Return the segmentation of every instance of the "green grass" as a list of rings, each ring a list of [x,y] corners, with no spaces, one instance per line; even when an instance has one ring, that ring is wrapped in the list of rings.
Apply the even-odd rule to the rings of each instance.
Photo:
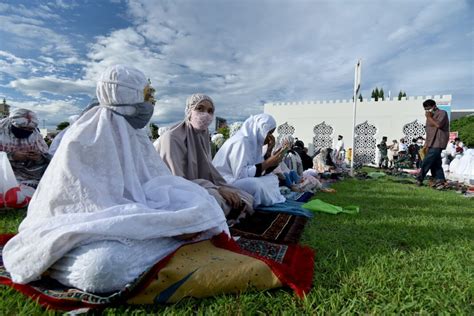
[[[333,215],[318,213],[307,227],[301,243],[314,247],[317,252],[315,265],[314,288],[304,300],[297,299],[291,291],[283,289],[234,295],[226,295],[200,300],[188,299],[174,305],[162,306],[106,309],[104,315],[143,315],[149,313],[172,315],[196,314],[201,315],[217,314],[222,315],[283,314],[287,315],[316,314],[352,314],[356,313],[373,314],[456,314],[473,315],[474,270],[474,200],[465,198],[453,192],[442,192],[407,184],[394,183],[388,178],[376,180],[346,180],[335,185],[336,194],[320,193],[317,197],[327,202],[340,205],[358,205],[362,209],[359,215]],[[49,314],[33,302],[5,287],[0,287],[0,314]],[[4,231],[14,231],[24,215],[25,211],[12,211],[6,215],[0,214],[0,228]]]

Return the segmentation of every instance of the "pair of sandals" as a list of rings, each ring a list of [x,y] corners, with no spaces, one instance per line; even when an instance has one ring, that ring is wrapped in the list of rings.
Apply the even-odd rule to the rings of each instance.
[[[430,183],[429,186],[430,187],[437,190],[446,190],[450,188],[448,183],[445,181],[435,181],[437,182]],[[417,180],[416,184],[418,185],[416,186],[423,186],[423,182],[418,180]]]
[[[446,190],[450,188],[449,184],[445,181],[436,181],[429,186],[433,188],[433,189],[440,190]]]

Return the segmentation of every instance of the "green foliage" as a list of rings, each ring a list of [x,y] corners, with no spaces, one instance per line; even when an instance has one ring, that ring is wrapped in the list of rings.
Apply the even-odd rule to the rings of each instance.
[[[229,127],[225,126],[227,127],[222,127],[217,130],[217,133],[219,133],[223,135],[224,137],[224,139],[228,139],[230,134],[229,135],[230,131]]]
[[[359,99],[362,103],[363,100],[363,98],[360,92],[359,97]]]
[[[56,129],[59,131],[63,130],[69,126],[70,124],[69,122],[65,121],[62,122],[58,124]]]
[[[153,141],[159,137],[158,133],[158,129],[159,129],[157,125],[153,123],[150,123],[150,127]]]
[[[453,131],[457,131],[460,138],[465,145],[465,146],[470,147],[474,147],[474,116],[466,116],[459,119],[454,120],[450,122],[450,130]]]
[[[345,314],[390,315],[394,314],[423,315],[437,314],[472,315],[474,278],[472,266],[473,259],[474,211],[472,199],[464,198],[454,192],[442,192],[424,187],[393,182],[392,176],[375,180],[346,180],[333,185],[338,193],[318,193],[317,198],[336,205],[358,205],[362,211],[357,215],[335,215],[316,213],[306,227],[301,242],[316,249],[313,288],[304,299],[299,299],[289,290],[282,289],[222,295],[205,299],[186,299],[176,304],[149,306],[128,306],[108,308],[103,311],[103,315],[323,315]],[[0,287],[0,315],[53,315],[19,293],[6,287]],[[14,232],[20,221],[26,215],[26,210],[12,210],[0,215],[0,232]]]
[[[398,95],[398,100],[401,100],[402,98],[407,96],[406,93],[401,90],[400,91]]]
[[[382,87],[379,92],[379,99],[380,97],[383,101],[384,99],[384,91]]]

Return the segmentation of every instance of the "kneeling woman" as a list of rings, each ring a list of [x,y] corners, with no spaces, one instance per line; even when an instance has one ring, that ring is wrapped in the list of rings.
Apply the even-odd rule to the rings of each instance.
[[[65,135],[29,206],[27,216],[20,226],[19,233],[7,243],[3,251],[4,265],[16,283],[26,283],[38,279],[47,271],[51,277],[68,286],[99,293],[119,290],[188,240],[204,239],[228,229],[224,215],[213,197],[202,187],[180,177],[173,176],[154,149],[143,129],[153,114],[153,104],[144,101],[144,93],[147,89],[147,80],[143,73],[133,68],[119,65],[109,68],[103,73],[97,85],[97,97],[100,104],[90,109],[81,116]]]
[[[184,121],[174,126],[160,137],[155,143],[155,147],[164,161],[169,167],[174,175],[181,176],[198,184],[207,189],[210,194],[214,196],[229,220],[229,224],[235,220],[244,217],[248,214],[253,213],[253,200],[251,195],[243,191],[229,185],[226,182],[212,164],[210,145],[210,136],[208,130],[208,126],[212,122],[214,113],[214,104],[212,100],[209,96],[201,94],[194,94],[187,99],[185,113],[186,116]]]
[[[267,114],[261,114],[249,117],[237,133],[225,142],[214,158],[213,163],[216,168],[227,182],[251,194],[254,199],[254,206],[263,205],[267,206],[284,202],[285,198],[281,194],[279,188],[279,182],[277,176],[271,173],[281,161],[285,152],[283,148],[271,155],[275,140],[272,134],[276,127],[276,122],[273,117]],[[263,145],[267,145],[266,155],[263,154]]]

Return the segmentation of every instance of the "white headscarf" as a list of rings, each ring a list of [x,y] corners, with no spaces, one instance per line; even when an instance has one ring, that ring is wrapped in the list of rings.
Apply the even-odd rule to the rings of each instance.
[[[188,121],[191,119],[191,114],[198,104],[199,104],[203,101],[206,100],[210,102],[213,108],[214,108],[214,103],[212,99],[208,96],[204,94],[197,93],[188,97],[186,101],[185,116],[185,120]]]
[[[276,122],[274,118],[267,114],[259,114],[248,118],[237,133],[226,141],[222,147],[217,153],[213,160],[213,163],[217,170],[223,175],[227,182],[232,183],[239,179],[246,177],[244,170],[248,167],[263,162],[262,148],[266,137],[269,132],[276,128]]]
[[[12,111],[8,117],[0,120],[0,151],[9,152],[34,150],[44,153],[48,153],[48,147],[43,138],[43,137],[37,128],[38,124],[38,119],[36,113],[30,110],[18,108]],[[20,139],[15,136],[11,131],[11,126],[13,125],[18,128],[34,128],[33,132],[29,137]]]
[[[129,106],[115,106],[113,105],[128,104],[134,104],[144,102],[144,89],[149,84],[148,81],[143,73],[137,69],[120,64],[109,67],[102,74],[97,82],[96,93],[97,98],[101,106],[104,106],[124,115],[134,115],[136,110],[135,107]]]
[[[21,108],[19,108],[12,111],[9,116],[9,121],[10,119],[11,124],[18,128],[37,128],[38,124],[38,119],[36,113],[30,110]]]
[[[97,82],[96,93],[98,100],[101,105],[130,104],[138,103],[144,101],[144,87],[149,84],[143,73],[137,69],[120,64],[108,68],[104,71]]]
[[[204,236],[228,231],[224,214],[214,198],[203,188],[183,178],[172,175],[156,151],[143,130],[134,129],[124,118],[99,105],[90,109],[79,118],[64,135],[63,140],[44,175],[30,203],[27,216],[19,227],[19,234],[9,241],[3,250],[4,265],[16,283],[26,283],[36,279],[53,264],[71,250],[91,242],[107,240],[146,240],[153,239],[156,244],[161,244],[162,256],[167,255],[182,244],[169,237],[205,231]],[[117,66],[118,71],[115,77],[109,78],[108,73],[104,74],[98,84],[98,97],[109,104],[143,101],[143,92],[133,88],[131,82],[135,82],[137,70]],[[131,83],[127,86],[120,85],[121,81]],[[125,91],[131,92],[131,96],[124,95]],[[145,84],[141,80],[137,87]]]

